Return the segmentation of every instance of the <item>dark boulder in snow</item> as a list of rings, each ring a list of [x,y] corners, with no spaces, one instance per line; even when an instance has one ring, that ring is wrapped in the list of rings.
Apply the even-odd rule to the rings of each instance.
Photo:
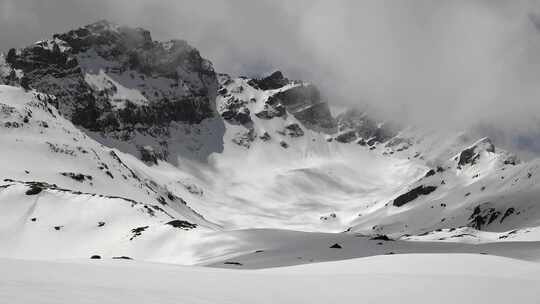
[[[404,205],[409,202],[414,200],[420,196],[423,195],[427,195],[436,190],[437,187],[433,186],[427,186],[421,185],[401,195],[394,199],[393,204],[395,206],[399,207]]]
[[[340,244],[336,243],[334,244],[328,248],[338,249],[342,249],[342,246]]]
[[[32,185],[25,193],[27,195],[35,195],[40,193],[43,189],[40,187],[36,185]]]
[[[101,256],[99,255],[93,255],[89,258],[92,259],[101,259]]]
[[[186,230],[193,229],[197,227],[197,225],[183,220],[173,220],[171,221],[166,223],[166,224],[176,228],[180,228]]]
[[[127,256],[113,256],[112,259],[117,259],[128,260],[132,260],[132,258]]]
[[[143,232],[150,227],[148,226],[141,226],[143,227],[138,227],[131,230],[131,231],[133,234],[131,238],[130,237],[130,241],[137,237],[138,236],[142,235],[142,231]]]
[[[228,261],[223,263],[223,264],[227,265],[231,265],[242,266],[243,264],[239,262]]]
[[[79,173],[67,172],[62,172],[61,175],[68,177],[79,182],[83,182],[85,180],[91,180],[93,179],[92,176]]]
[[[392,241],[394,240],[390,238],[386,235],[382,234],[381,235],[377,235],[370,238],[370,240],[377,240],[388,241]]]
[[[436,171],[434,169],[430,169],[424,176],[424,177],[428,177],[432,176],[436,174]]]

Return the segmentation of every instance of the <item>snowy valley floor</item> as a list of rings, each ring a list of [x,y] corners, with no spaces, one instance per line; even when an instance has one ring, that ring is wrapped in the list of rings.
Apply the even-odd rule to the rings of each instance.
[[[0,259],[0,303],[131,303],[239,303],[423,303],[538,303],[540,298],[540,265],[536,263],[487,255],[455,254],[406,254],[402,255],[383,256],[260,270],[237,270],[118,260],[70,260],[48,261]]]

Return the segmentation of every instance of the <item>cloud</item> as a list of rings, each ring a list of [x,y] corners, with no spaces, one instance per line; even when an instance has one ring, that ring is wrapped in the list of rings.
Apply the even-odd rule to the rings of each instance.
[[[91,0],[1,0],[0,47],[20,46],[61,31],[101,19],[150,29],[156,39],[183,38],[199,49],[204,56],[212,60],[218,71],[239,75],[260,75],[279,68],[292,78],[309,80],[319,85],[331,104],[367,106],[387,119],[439,128],[470,128],[479,125],[492,125],[510,134],[527,132],[538,129],[540,109],[540,45],[539,18],[534,17],[540,10],[535,1],[332,1],[209,0],[191,1],[167,0]]]

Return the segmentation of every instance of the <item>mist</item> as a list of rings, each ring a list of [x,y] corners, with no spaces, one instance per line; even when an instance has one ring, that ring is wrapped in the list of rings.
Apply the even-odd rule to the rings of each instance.
[[[0,50],[24,46],[42,38],[102,19],[149,29],[156,40],[183,38],[201,51],[202,55],[212,61],[216,71],[237,75],[260,76],[279,69],[290,78],[310,81],[318,85],[331,105],[368,108],[382,118],[409,125],[448,129],[461,129],[490,126],[493,134],[499,134],[500,141],[512,145],[515,138],[520,138],[519,143],[535,142],[539,133],[540,93],[540,18],[536,17],[540,9],[539,3],[531,1],[291,1],[187,1],[168,0],[148,1],[139,0],[95,1],[70,0],[0,0]],[[537,144],[525,145],[525,149],[540,149]]]

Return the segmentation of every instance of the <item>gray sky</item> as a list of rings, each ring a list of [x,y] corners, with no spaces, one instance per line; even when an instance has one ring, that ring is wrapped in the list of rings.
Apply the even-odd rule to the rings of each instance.
[[[540,108],[540,33],[530,18],[540,11],[540,4],[535,1],[378,1],[304,1],[204,0],[192,1],[170,0],[0,0],[0,49],[23,46],[42,38],[102,19],[150,29],[155,39],[183,38],[197,48],[214,63],[216,70],[237,75],[256,75],[280,69],[293,78],[310,80],[321,87],[331,103],[368,105],[383,116],[408,122],[444,128],[469,126],[480,122],[496,125],[507,132],[538,133]]]

